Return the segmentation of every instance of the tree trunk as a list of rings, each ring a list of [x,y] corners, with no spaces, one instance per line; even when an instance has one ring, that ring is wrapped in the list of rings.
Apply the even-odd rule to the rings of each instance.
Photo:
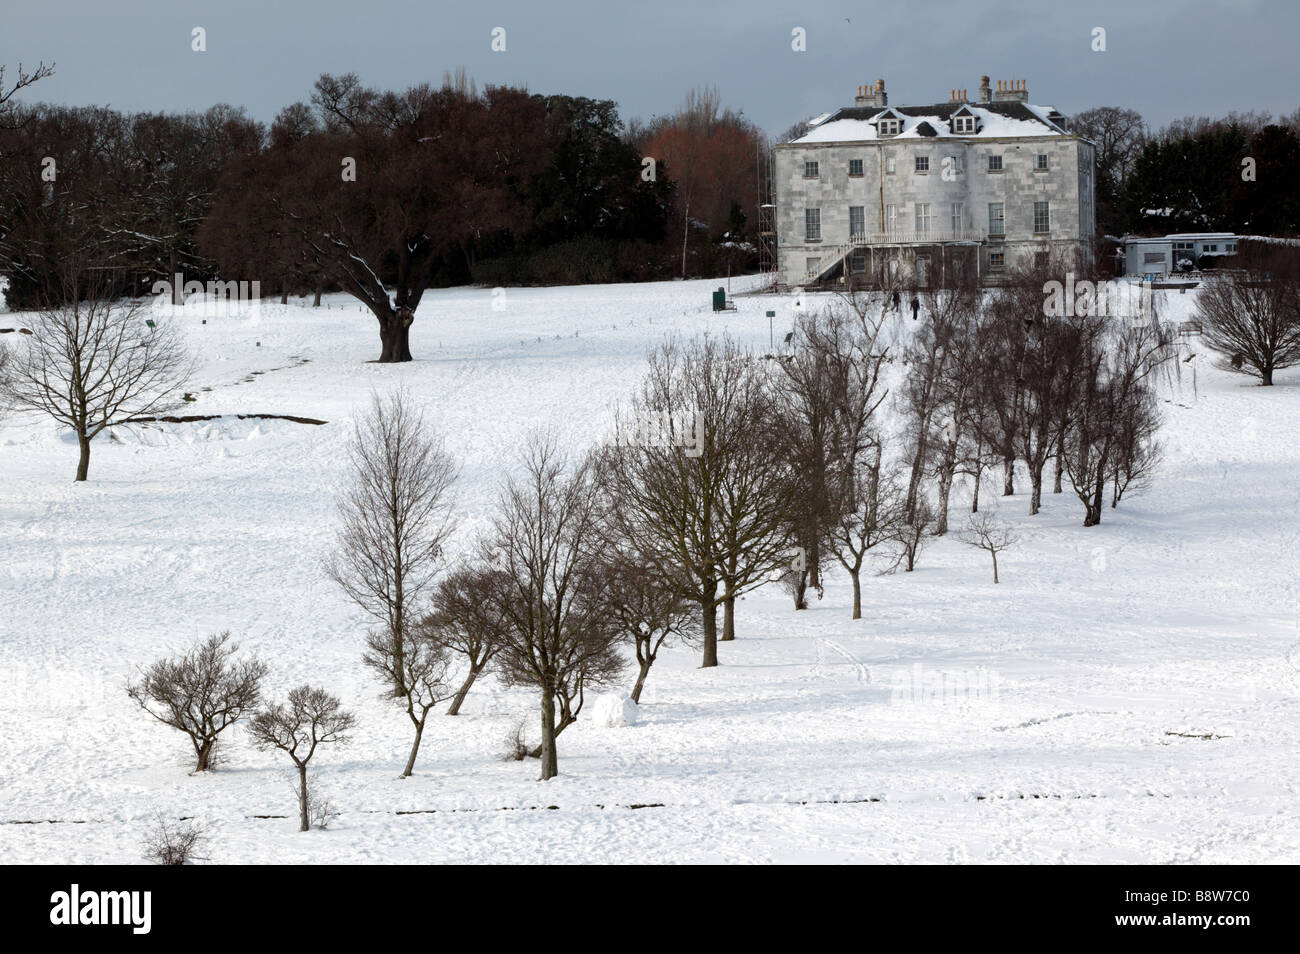
[[[688,200],[685,206],[684,213],[684,224],[681,263],[682,279],[686,279],[687,253],[687,248],[689,232],[690,215],[689,217],[690,204]]]
[[[466,678],[457,692],[451,704],[445,714],[452,716],[458,715],[461,706],[481,669],[481,665],[479,666],[472,665]]]
[[[977,458],[973,482],[973,490],[971,508],[971,513],[979,513],[979,498],[983,466]]]
[[[204,739],[197,747],[197,765],[195,771],[198,772],[209,770],[212,753],[215,745],[215,739]]]
[[[1031,466],[1030,470],[1031,482],[1031,486],[1030,515],[1036,515],[1040,512],[1042,492],[1044,463],[1037,466]]]
[[[991,551],[992,557],[994,580],[995,584],[999,583],[997,562],[996,555],[996,550]]]
[[[1098,525],[1101,521],[1102,504],[1105,485],[1105,479],[1104,472],[1100,468],[1092,491],[1085,503],[1085,519],[1083,525],[1086,527]]]
[[[397,332],[397,355],[396,360],[400,362],[407,362],[412,361],[413,357],[410,350],[409,339],[410,327],[413,321],[413,315],[407,309],[407,317],[400,320]]]
[[[75,481],[78,482],[86,481],[88,477],[88,471],[90,459],[90,449],[91,443],[90,438],[84,435],[78,435],[79,451],[79,461]]]
[[[555,702],[554,695],[549,689],[543,688],[541,714],[542,741],[541,748],[541,780],[546,781],[558,775],[558,765],[556,747],[555,714]]]
[[[1104,473],[1099,471],[1098,477],[1095,483],[1091,501],[1087,505],[1087,516],[1084,526],[1091,526],[1100,524],[1104,499],[1104,495],[1106,480]]]
[[[853,612],[852,619],[861,619],[861,599],[860,570],[855,569],[850,571],[851,575],[853,590]]]
[[[807,571],[800,571],[793,596],[796,611],[807,609],[806,593],[808,584]]]
[[[735,596],[728,596],[724,601],[724,613],[723,632],[721,637],[721,641],[731,641],[735,639],[734,616],[735,600]]]
[[[393,672],[394,682],[392,695],[397,699],[407,695],[407,688],[404,682],[405,669],[404,664],[404,636],[399,616],[393,632]],[[399,606],[397,613],[402,612]],[[398,598],[400,600],[400,588]]]
[[[911,520],[915,510],[918,493],[921,481],[924,457],[928,449],[925,441],[921,440],[918,444],[911,466],[909,478],[909,483],[904,506],[904,512],[906,519]]]
[[[313,307],[320,307],[322,299],[323,288],[319,284],[315,287],[314,292]]]
[[[946,448],[945,457],[939,475],[938,494],[936,524],[934,535],[939,536],[945,535],[948,531],[948,509],[956,465],[956,448],[955,444]]]
[[[1063,462],[1065,454],[1065,431],[1063,427],[1058,436],[1054,468],[1053,494],[1058,494],[1062,493],[1063,468],[1064,470]]]
[[[1261,386],[1272,386],[1273,382],[1273,369],[1270,367],[1261,370]]]
[[[411,777],[421,742],[425,720],[423,719],[415,724],[415,736],[405,768],[400,777],[404,778]]]
[[[299,781],[300,832],[306,832],[310,830],[307,785],[307,763],[298,764]]]
[[[717,625],[716,606],[710,601],[702,603],[702,617],[703,639],[701,668],[709,668],[718,666],[717,645]]]
[[[1004,456],[1003,467],[1003,496],[1010,496],[1014,495],[1014,469],[1015,459],[1013,455]]]
[[[412,357],[409,346],[409,330],[413,320],[413,310],[404,306],[396,309],[390,309],[387,315],[378,318],[381,342],[381,350],[380,363],[390,363],[411,361]]]
[[[641,694],[647,677],[655,657],[647,653],[645,657],[640,663],[639,671],[631,695],[632,702],[639,704]]]

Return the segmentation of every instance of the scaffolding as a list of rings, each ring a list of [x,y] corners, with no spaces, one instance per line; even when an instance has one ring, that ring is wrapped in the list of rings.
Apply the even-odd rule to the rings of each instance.
[[[765,137],[757,141],[755,166],[757,183],[759,264],[761,278],[760,291],[775,290],[778,274],[776,219],[776,200],[774,184],[774,152],[772,142]]]

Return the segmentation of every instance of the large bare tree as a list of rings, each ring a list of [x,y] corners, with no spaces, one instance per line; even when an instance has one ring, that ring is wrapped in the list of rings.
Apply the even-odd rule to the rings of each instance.
[[[879,379],[890,349],[884,337],[884,318],[875,318],[867,295],[849,292],[824,315],[808,315],[797,320],[791,354],[779,362],[777,430],[780,452],[790,461],[798,490],[790,504],[791,534],[802,555],[802,568],[794,570],[795,609],[806,608],[805,590],[810,586],[821,592],[822,557],[844,512],[853,508],[853,483],[860,458],[871,443],[869,424],[886,395]]]
[[[385,397],[374,394],[370,406],[357,420],[350,448],[351,467],[338,501],[342,522],[335,550],[326,564],[327,572],[353,602],[384,626],[391,642],[394,696],[406,695],[404,650],[406,636],[416,609],[442,563],[444,544],[453,529],[452,488],[458,472],[454,461],[428,425],[409,391],[397,389]]]
[[[1141,459],[1155,452],[1146,446],[1154,440],[1155,422],[1152,401],[1152,377],[1175,366],[1173,330],[1157,321],[1133,321],[1093,316],[1084,325],[1084,341],[1075,377],[1075,392],[1065,438],[1064,467],[1076,494],[1085,507],[1084,527],[1100,524],[1107,481],[1122,480],[1122,474],[1137,467],[1148,470],[1151,464],[1141,465]],[[1137,455],[1137,459],[1125,464],[1124,455]],[[1135,437],[1135,423],[1141,426]]]
[[[557,736],[578,717],[587,687],[606,684],[619,676],[624,663],[618,647],[623,634],[608,609],[602,585],[603,537],[599,523],[599,502],[593,481],[594,461],[590,458],[574,463],[566,459],[554,437],[536,436],[529,441],[521,474],[509,481],[503,492],[484,556],[497,570],[498,589],[493,596],[507,620],[503,644],[496,667],[506,684],[532,686],[541,696],[541,780],[558,775]]]
[[[717,666],[717,608],[763,582],[789,558],[789,512],[796,489],[789,462],[782,457],[771,433],[771,388],[760,362],[729,340],[703,339],[684,345],[669,341],[651,354],[648,371],[627,415],[675,434],[674,440],[658,442],[622,441],[606,449],[605,460],[609,492],[619,503],[610,513],[619,537],[627,539],[660,579],[699,608],[702,622],[702,667]]]
[[[32,322],[31,332],[13,354],[6,376],[0,381],[4,400],[15,408],[41,412],[70,429],[77,436],[80,453],[75,481],[87,480],[92,440],[105,430],[134,417],[161,413],[178,406],[192,367],[178,325],[166,320],[153,321],[138,303],[111,300],[106,284],[93,273],[69,267],[65,280],[64,304],[54,304],[40,310]]]
[[[1238,257],[1241,269],[1210,276],[1200,288],[1197,303],[1206,343],[1220,355],[1223,366],[1227,369],[1256,376],[1264,386],[1272,385],[1275,371],[1300,364],[1300,249],[1243,241]]]

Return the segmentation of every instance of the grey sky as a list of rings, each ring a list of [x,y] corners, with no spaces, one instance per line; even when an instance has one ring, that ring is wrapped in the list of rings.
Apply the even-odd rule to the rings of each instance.
[[[0,63],[57,61],[57,75],[39,84],[31,98],[71,104],[107,104],[127,111],[193,109],[223,102],[246,106],[255,117],[269,121],[282,105],[306,97],[319,73],[356,71],[370,85],[396,88],[441,78],[444,71],[463,65],[479,83],[526,84],[530,89],[616,99],[625,118],[650,116],[672,109],[691,85],[716,83],[725,101],[774,134],[796,121],[851,102],[855,86],[884,76],[893,104],[946,101],[949,88],[965,87],[973,97],[980,77],[1028,79],[1031,102],[1055,105],[1068,114],[1096,105],[1131,106],[1157,127],[1178,116],[1253,109],[1282,114],[1300,107],[1299,4],[1292,0],[1100,0],[1078,3],[955,0],[873,3],[845,0],[646,0],[638,3],[586,0],[528,0],[524,2],[415,0],[0,0]],[[190,36],[195,25],[207,30],[207,53],[191,52]],[[799,26],[807,31],[807,52],[791,51],[791,30]],[[491,30],[506,28],[506,52],[491,52]],[[1106,28],[1107,52],[1091,50],[1091,30]]]

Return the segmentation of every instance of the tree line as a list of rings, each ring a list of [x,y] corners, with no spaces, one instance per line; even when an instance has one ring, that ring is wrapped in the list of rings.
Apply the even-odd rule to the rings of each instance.
[[[125,114],[109,108],[27,104],[14,98],[53,70],[21,73],[0,104],[0,274],[8,280],[7,301],[12,309],[38,308],[65,295],[59,262],[71,252],[90,257],[122,295],[143,296],[159,281],[257,280],[265,294],[351,293],[374,314],[380,328],[381,360],[409,360],[408,330],[425,288],[459,284],[565,284],[703,276],[752,270],[757,260],[755,215],[765,139],[742,115],[721,107],[716,90],[693,91],[676,110],[645,123],[624,124],[613,101],[475,84],[462,72],[395,92],[365,86],[355,74],[320,76],[308,101],[285,106],[269,126],[226,104],[200,112]]]
[[[1118,107],[1097,107],[1073,116],[1071,128],[1096,143],[1096,197],[1099,235],[1116,235],[1206,231],[1228,231],[1244,235],[1300,236],[1300,199],[1292,185],[1300,175],[1300,109],[1278,118],[1257,111],[1234,112],[1223,118],[1187,117],[1152,131],[1137,111]]]

